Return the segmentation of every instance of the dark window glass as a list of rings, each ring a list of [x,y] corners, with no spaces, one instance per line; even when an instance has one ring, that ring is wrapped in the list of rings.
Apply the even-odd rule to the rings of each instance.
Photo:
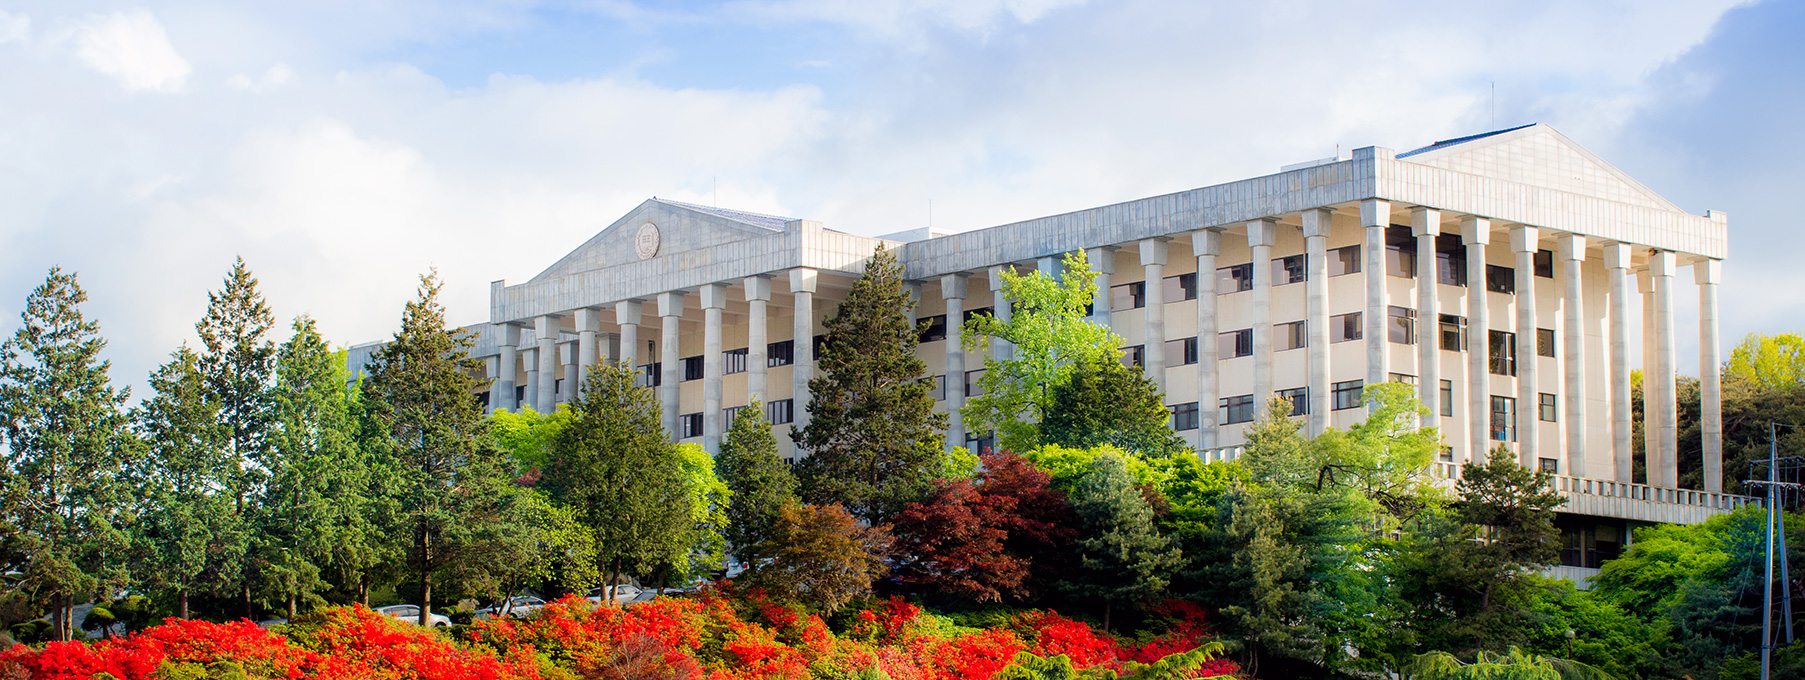
[[[704,366],[703,357],[699,356],[682,358],[680,366],[682,371],[681,380],[686,381],[698,380],[704,378]]]
[[[1163,288],[1162,292],[1164,302],[1175,302],[1189,300],[1194,300],[1197,296],[1196,273],[1188,273],[1175,276],[1165,277],[1162,282]]]
[[[1144,365],[1144,346],[1139,345],[1122,348],[1123,352],[1121,359],[1123,365],[1129,367],[1140,367]]]
[[[1287,400],[1292,406],[1290,416],[1302,416],[1308,414],[1307,386],[1298,388],[1280,390],[1276,393],[1277,397]]]
[[[1252,355],[1252,329],[1243,329],[1219,334],[1217,346],[1219,359],[1230,359]]]
[[[1414,278],[1417,272],[1416,243],[1409,227],[1392,226],[1386,229],[1387,259],[1387,275],[1404,278]]]
[[[1358,273],[1362,271],[1361,246],[1355,245],[1328,250],[1327,274],[1332,277],[1348,274]]]
[[[1435,248],[1437,256],[1438,283],[1463,287],[1467,285],[1467,257],[1459,235],[1444,234],[1435,237]]]
[[[1453,417],[1453,384],[1451,380],[1440,380],[1440,414],[1445,417]]]
[[[1553,329],[1537,329],[1536,333],[1537,343],[1537,355],[1545,357],[1556,357],[1556,348],[1555,335]]]
[[[1253,290],[1252,263],[1247,263],[1227,267],[1219,268],[1217,272],[1218,279],[1217,286],[1217,294],[1226,294]]]
[[[729,350],[723,353],[723,374],[728,375],[746,372],[749,353],[749,348],[740,348],[742,349]]]
[[[1491,399],[1491,409],[1490,420],[1492,441],[1516,441],[1516,425],[1515,406],[1513,398],[1493,395]]]
[[[1516,342],[1515,333],[1493,330],[1489,332],[1489,351],[1488,355],[1491,374],[1513,376],[1517,375]]]
[[[1169,366],[1174,366],[1194,364],[1198,361],[1198,351],[1197,338],[1193,337],[1166,341],[1165,345],[1166,361]]]
[[[1220,398],[1221,423],[1230,424],[1252,422],[1254,413],[1252,394]]]
[[[980,381],[985,372],[984,368],[975,370],[967,371],[964,377],[966,394],[969,396],[982,396],[984,393],[980,386]]]
[[[1351,381],[1341,382],[1332,384],[1331,399],[1331,410],[1345,410],[1359,407],[1361,402],[1361,396],[1364,385],[1363,380],[1355,380]]]
[[[1124,310],[1145,307],[1145,285],[1143,281],[1112,286],[1110,290],[1112,297],[1112,310]]]
[[[1388,338],[1390,342],[1401,344],[1416,344],[1415,320],[1416,310],[1404,307],[1390,306],[1388,321]]]
[[[1538,250],[1533,257],[1534,276],[1545,278],[1554,278],[1553,270],[1554,252],[1549,250]]]
[[[765,405],[766,417],[771,424],[788,424],[794,421],[794,403],[792,399],[775,400]]]
[[[723,428],[731,428],[735,418],[739,416],[741,412],[748,408],[745,406],[739,406],[735,407],[728,407],[723,409]]]
[[[930,389],[930,396],[936,401],[943,401],[946,397],[946,375],[937,375],[927,379],[932,381],[932,385]]]
[[[662,362],[654,362],[639,366],[640,372],[639,381],[641,386],[650,387],[657,387],[661,386],[662,380]]]
[[[994,311],[992,307],[982,307],[980,308],[965,310],[963,313],[963,321],[968,322],[977,316],[994,317]]]
[[[823,352],[828,341],[827,335],[814,335],[812,341],[812,351],[811,360],[818,360]]]
[[[1329,325],[1331,343],[1359,340],[1363,337],[1362,317],[1360,312],[1331,316]]]
[[[1280,351],[1301,348],[1306,345],[1305,323],[1302,321],[1286,323],[1274,324],[1273,329],[1274,351]]]
[[[1279,258],[1272,260],[1272,273],[1273,285],[1283,285],[1305,281],[1305,256],[1301,254]]]
[[[1489,292],[1508,294],[1514,294],[1515,282],[1515,272],[1512,268],[1493,265],[1486,265],[1487,278],[1486,287]]]
[[[1556,395],[1548,393],[1539,393],[1538,415],[1539,420],[1545,422],[1557,422],[1557,402]]]
[[[1559,469],[1558,460],[1553,458],[1539,458],[1539,467],[1540,471],[1553,475],[1559,474]]]
[[[686,414],[679,416],[680,426],[680,438],[690,438],[702,436],[703,432],[703,415],[699,413],[693,414]]]
[[[1461,352],[1467,349],[1466,317],[1446,314],[1441,314],[1439,319],[1440,343],[1441,350]]]
[[[1195,429],[1199,426],[1199,406],[1197,402],[1191,402],[1171,406],[1171,426],[1174,431],[1183,431]]]
[[[792,365],[794,344],[792,340],[787,340],[767,344],[767,366],[772,367]]]
[[[918,339],[921,344],[945,340],[948,332],[946,315],[934,315],[921,320],[922,324]]]

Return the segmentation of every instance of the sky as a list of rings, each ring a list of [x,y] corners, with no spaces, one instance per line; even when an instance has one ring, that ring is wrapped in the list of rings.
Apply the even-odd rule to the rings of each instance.
[[[0,0],[0,332],[11,333],[25,298],[52,265],[78,272],[109,345],[115,380],[142,394],[145,375],[185,341],[236,256],[246,259],[282,325],[305,313],[339,346],[389,337],[424,271],[438,269],[453,323],[485,322],[491,280],[525,281],[651,195],[821,221],[831,228],[869,236],[925,226],[953,232],[1267,174],[1282,165],[1376,145],[1405,151],[1441,139],[1532,122],[1547,123],[1695,215],[1713,209],[1729,214],[1731,254],[1724,267],[1722,334],[1727,348],[1744,334],[1805,328],[1805,237],[1796,220],[1805,173],[1798,113],[1805,101],[1805,3],[1699,0],[1301,3],[1030,0],[746,0],[712,3],[611,0],[312,0],[308,2]],[[1686,276],[1677,301],[1680,369],[1696,371],[1695,292]]]

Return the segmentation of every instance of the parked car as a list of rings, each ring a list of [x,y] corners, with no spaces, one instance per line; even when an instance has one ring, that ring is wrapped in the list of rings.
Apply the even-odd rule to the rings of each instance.
[[[519,595],[479,610],[474,615],[477,620],[484,620],[495,617],[508,616],[514,618],[524,618],[541,608],[547,603],[540,598],[529,595]]]
[[[614,597],[617,604],[624,606],[652,600],[657,598],[656,590],[644,589],[628,584],[614,585],[615,592]],[[588,595],[586,599],[599,605],[603,603],[606,596],[607,587],[593,589]]]
[[[420,609],[417,605],[405,604],[399,604],[379,608],[375,610],[377,613],[409,623],[417,624],[419,620]],[[452,626],[452,622],[447,616],[429,612],[429,626],[435,628]]]

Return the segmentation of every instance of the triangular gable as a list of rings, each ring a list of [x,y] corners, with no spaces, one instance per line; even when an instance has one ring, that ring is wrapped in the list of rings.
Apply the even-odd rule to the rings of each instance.
[[[1510,129],[1438,142],[1433,145],[1397,155],[1399,160],[1640,206],[1679,212],[1684,211],[1547,125],[1534,124]]]
[[[657,257],[753,238],[783,233],[788,218],[703,206],[665,199],[652,198],[644,202],[532,279],[537,281],[639,261],[640,257],[636,241],[642,225],[649,223],[655,225],[658,235]]]

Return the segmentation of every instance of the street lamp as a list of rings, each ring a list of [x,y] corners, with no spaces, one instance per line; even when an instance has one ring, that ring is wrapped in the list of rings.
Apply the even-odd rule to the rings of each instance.
[[[1571,649],[1574,638],[1575,639],[1576,635],[1575,631],[1571,629],[1567,629],[1564,634],[1567,641],[1567,646],[1566,655],[1568,660],[1572,660],[1572,653]]]

